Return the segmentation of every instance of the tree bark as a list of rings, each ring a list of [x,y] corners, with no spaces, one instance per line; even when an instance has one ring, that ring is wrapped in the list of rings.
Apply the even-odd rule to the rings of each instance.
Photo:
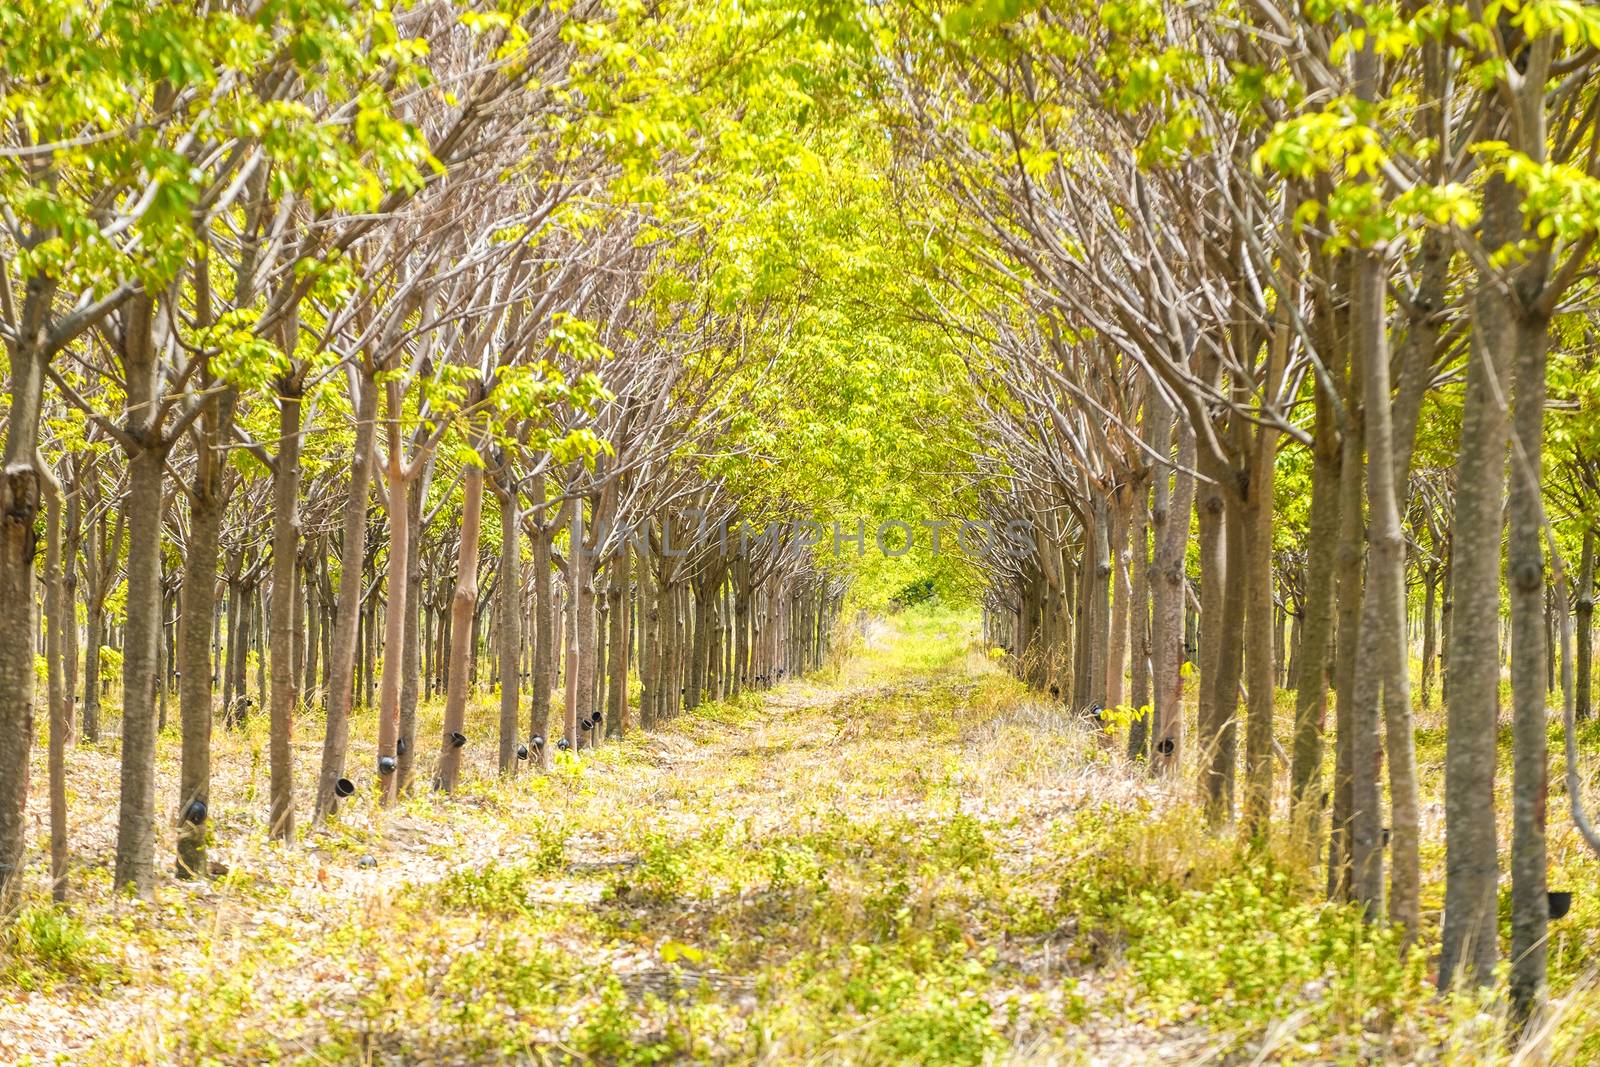
[[[182,878],[203,878],[207,872],[206,849],[208,833],[205,821],[193,821],[185,817],[195,802],[209,806],[212,707],[210,627],[215,613],[220,528],[225,509],[219,468],[226,459],[213,450],[220,440],[211,437],[209,426],[190,505],[190,535],[185,554],[181,602],[183,620],[180,632],[182,663],[179,692],[182,745],[180,775],[176,874]]]
[[[1585,721],[1593,717],[1592,649],[1596,575],[1596,531],[1591,525],[1584,531],[1580,570],[1575,601],[1576,631],[1575,654],[1575,686],[1574,707],[1577,721]]]
[[[1424,710],[1431,709],[1433,702],[1433,694],[1438,652],[1438,568],[1434,566],[1423,572],[1424,597],[1422,627],[1422,655],[1420,686],[1421,705]]]
[[[337,808],[336,784],[343,774],[349,739],[349,717],[353,696],[357,627],[360,619],[367,521],[367,508],[376,424],[376,389],[364,367],[357,372],[356,422],[348,497],[343,521],[338,595],[333,622],[329,663],[329,682],[325,696],[327,720],[313,821],[319,824]]]
[[[1148,507],[1149,486],[1141,479],[1136,485],[1130,516],[1131,568],[1130,627],[1131,657],[1129,702],[1136,714],[1130,726],[1127,753],[1129,760],[1148,760],[1152,717],[1145,709],[1150,705],[1151,667],[1150,593],[1152,573],[1150,563]]]
[[[1382,752],[1378,745],[1379,700],[1388,705],[1403,695],[1407,706],[1388,730],[1392,773],[1401,790],[1390,795],[1394,810],[1390,844],[1397,862],[1390,911],[1408,941],[1416,931],[1416,785],[1414,776],[1398,772],[1413,770],[1408,757],[1411,737],[1406,652],[1404,581],[1405,545],[1396,499],[1389,358],[1385,307],[1387,278],[1381,250],[1356,253],[1352,299],[1352,335],[1364,387],[1363,405],[1369,509],[1368,562],[1359,641],[1364,668],[1357,676],[1351,696],[1353,799],[1351,826],[1352,878],[1355,896],[1375,922],[1383,913],[1383,855],[1380,774]],[[1368,79],[1375,75],[1375,59],[1370,46],[1358,54],[1357,69],[1369,68]]]
[[[155,692],[160,615],[160,554],[161,508],[157,507],[133,507],[130,514],[127,571],[127,610],[123,656],[122,768],[114,885],[135,887],[142,895],[154,889],[155,813]],[[130,457],[129,490],[133,500],[159,500],[164,464],[164,447],[143,445]],[[153,407],[153,388],[147,393],[130,393],[130,400],[142,394]]]
[[[580,650],[578,612],[579,557],[581,553],[581,501],[574,502],[574,515],[565,575],[566,593],[564,604],[564,644],[562,688],[563,692],[563,736],[570,752],[578,752],[581,746],[581,739],[578,735],[578,691],[577,678]]]
[[[421,476],[410,483],[407,494],[408,523],[419,535],[408,540],[406,579],[407,590],[398,737],[396,741],[397,767],[395,772],[397,791],[402,794],[409,793],[414,782],[416,751],[416,724],[419,695],[422,679],[418,671],[425,671],[423,651],[427,639],[422,622],[423,589],[420,553],[422,510],[432,469],[431,456]]]
[[[498,631],[500,698],[499,749],[499,769],[502,774],[513,775],[517,772],[516,746],[520,722],[520,688],[519,665],[521,645],[521,560],[519,548],[519,498],[515,480],[506,475],[505,483],[496,494],[500,509],[501,537]]]
[[[1244,819],[1246,835],[1262,840],[1268,832],[1275,789],[1274,721],[1276,680],[1279,651],[1274,637],[1273,514],[1278,431],[1265,421],[1250,429],[1241,422],[1240,437],[1248,443],[1242,519],[1244,576],[1246,685],[1248,694],[1246,733]],[[1278,395],[1290,343],[1289,324],[1282,322],[1270,340],[1262,389],[1263,407]]]
[[[46,494],[46,584],[45,588],[47,685],[50,721],[48,760],[52,900],[59,904],[67,901],[69,856],[65,756],[70,727],[63,673],[64,630],[73,623],[62,577],[61,526],[62,499],[59,486],[49,485]],[[6,909],[0,900],[0,913]]]
[[[380,496],[385,504],[389,521],[389,547],[387,557],[384,653],[382,657],[377,744],[377,767],[381,801],[386,807],[396,801],[400,779],[397,746],[400,734],[401,694],[406,618],[413,606],[408,602],[409,585],[407,571],[410,555],[409,542],[411,537],[408,476],[399,424],[403,400],[400,381],[391,379],[385,383],[387,446],[384,468],[385,491]],[[369,629],[369,645],[377,635]],[[382,770],[385,765],[391,768],[387,774]]]
[[[1208,480],[1197,492],[1196,508],[1200,543],[1200,684],[1197,724],[1200,759],[1199,794],[1209,822],[1216,826],[1232,818],[1236,748],[1238,693],[1242,655],[1241,631],[1246,620],[1244,594],[1246,586],[1243,502],[1229,464],[1208,452],[1200,455],[1200,470]]]
[[[307,554],[302,565],[304,588],[303,592],[306,632],[306,652],[301,683],[301,694],[308,705],[315,703],[319,700],[317,689],[320,676],[319,656],[322,644],[321,622],[322,618],[321,602],[317,587],[317,577],[312,559],[317,544],[314,540],[307,548]],[[274,522],[280,521],[275,513]]]
[[[1245,766],[1244,829],[1248,837],[1264,838],[1268,831],[1274,798],[1275,766],[1273,723],[1275,708],[1276,651],[1274,639],[1273,561],[1272,555],[1273,489],[1277,434],[1264,423],[1254,429],[1255,440],[1242,516],[1245,589],[1240,599],[1245,600],[1245,654],[1247,706]]]
[[[268,605],[267,597],[268,589],[258,583],[252,606],[252,644],[257,655],[256,666],[256,681],[257,707],[268,704],[269,694],[267,679],[268,661],[268,648],[267,621]]]
[[[691,708],[698,706],[702,701],[704,680],[708,674],[710,649],[709,636],[711,614],[710,595],[710,576],[702,572],[691,585],[694,595],[693,627],[691,660],[687,687],[688,691],[686,705]]]
[[[592,719],[596,664],[597,638],[595,600],[595,556],[585,541],[574,541],[574,553],[577,579],[574,616],[574,632],[568,646],[576,656],[576,669],[569,680],[576,694],[576,700],[568,699],[567,706],[574,730],[572,735],[575,750],[587,733],[587,745],[592,748],[597,737],[596,730],[584,731],[576,725],[586,719]],[[574,514],[581,514],[580,509],[575,505]],[[581,525],[577,528],[582,535]]]
[[[1440,986],[1448,988],[1459,976],[1474,985],[1490,982],[1497,957],[1497,844],[1494,791],[1499,673],[1499,571],[1508,421],[1505,396],[1516,346],[1512,307],[1496,293],[1495,279],[1486,279],[1477,296],[1464,395],[1456,485],[1456,510],[1451,536],[1453,617],[1448,647],[1449,685],[1446,739],[1446,895],[1439,970]],[[1498,176],[1491,176],[1485,186],[1481,243],[1491,251],[1522,238],[1518,191]]]
[[[0,472],[0,602],[10,606],[0,617],[0,913],[8,912],[20,895],[22,868],[27,836],[26,809],[35,709],[34,641],[36,628],[35,559],[37,548],[36,524],[46,475],[38,467],[37,447],[43,406],[42,387],[47,350],[32,339],[41,330],[28,330],[19,335],[29,339],[10,346],[10,394],[3,468]],[[37,276],[28,282],[23,313],[24,325],[47,314],[54,286]]]
[[[630,604],[629,590],[629,549],[625,543],[618,547],[610,568],[612,572],[609,585],[610,616],[609,709],[605,725],[607,736],[620,739],[624,736],[628,712],[627,695],[627,682],[629,662],[628,621],[627,616]]]
[[[481,467],[469,463],[463,477],[463,502],[455,588],[451,600],[452,641],[437,788],[446,792],[453,791],[458,780],[463,749],[454,743],[453,735],[464,731],[466,706],[470,684],[470,659],[472,655],[472,622],[476,611],[478,595],[477,577],[484,473]]]
[[[112,581],[125,527],[126,511],[119,506],[116,531],[108,545],[106,534],[107,516],[102,512],[93,525],[87,543],[86,561],[91,581],[87,599],[84,656],[84,701],[82,723],[84,740],[97,744],[100,739],[100,709],[102,689],[100,652],[105,635],[104,604]]]
[[[66,526],[64,533],[64,658],[65,741],[69,749],[75,745],[77,737],[76,699],[80,645],[76,608],[78,600],[78,565],[77,560],[80,538],[81,487],[74,486],[68,494],[65,512]]]
[[[1189,518],[1195,495],[1194,466],[1197,446],[1191,429],[1178,426],[1177,470],[1173,472],[1171,494],[1165,491],[1166,471],[1158,472],[1155,511],[1156,539],[1154,564],[1153,631],[1155,715],[1153,741],[1156,753],[1151,769],[1175,777],[1181,762],[1183,723],[1182,705],[1186,587],[1185,557],[1189,531]],[[1154,441],[1165,454],[1168,428],[1174,424],[1171,409],[1159,401],[1160,405]]]
[[[750,563],[748,551],[742,550],[733,567],[733,661],[730,696],[736,697],[751,684],[752,620],[751,606]]]
[[[1245,498],[1238,486],[1224,497],[1224,547],[1226,559],[1224,573],[1229,583],[1237,581],[1241,595],[1224,595],[1220,623],[1222,631],[1216,677],[1211,682],[1215,695],[1214,743],[1204,746],[1210,753],[1210,781],[1215,792],[1210,801],[1212,819],[1221,822],[1233,816],[1236,787],[1241,684],[1243,672],[1247,599],[1243,592],[1249,589],[1251,578],[1246,572],[1247,558]],[[1217,619],[1201,619],[1202,634],[1206,626],[1217,627]],[[1237,473],[1226,467],[1230,480],[1237,480]],[[1202,674],[1201,685],[1208,684]]]
[[[1341,452],[1332,399],[1319,381],[1316,390],[1312,452],[1313,460],[1305,590],[1302,612],[1296,623],[1295,718],[1290,784],[1291,827],[1304,843],[1319,840],[1324,799],[1323,783],[1324,739],[1332,636],[1334,631],[1336,560],[1340,548]],[[1343,365],[1329,365],[1330,374],[1342,374]]]
[[[640,668],[641,684],[640,725],[642,729],[650,729],[656,724],[659,701],[660,633],[660,601],[656,584],[655,570],[649,557],[646,553],[639,559],[640,635]]]
[[[292,842],[294,835],[293,774],[293,717],[299,701],[292,650],[296,632],[290,605],[298,601],[297,571],[300,530],[298,506],[300,472],[302,397],[299,379],[279,380],[279,448],[273,474],[273,569],[274,607],[271,620],[271,674],[269,754],[270,770],[269,837]]]
[[[1130,516],[1132,491],[1130,486],[1119,486],[1111,498],[1109,507],[1111,576],[1110,627],[1105,676],[1104,703],[1109,709],[1124,705],[1125,680],[1129,648],[1130,602],[1132,598]]]
[[[542,473],[533,476],[530,492],[533,509],[529,532],[533,552],[534,644],[534,663],[530,692],[530,736],[545,739],[538,754],[543,769],[549,770],[554,742],[550,734],[551,682],[555,650],[552,560],[546,514],[546,476]]]
[[[1516,360],[1506,573],[1512,630],[1511,669],[1513,712],[1513,780],[1512,805],[1510,983],[1513,1017],[1526,1026],[1537,1019],[1546,997],[1548,908],[1546,818],[1548,790],[1548,702],[1546,601],[1547,585],[1544,557],[1541,471],[1548,344],[1548,322],[1524,309],[1512,319],[1511,337]]]
[[[1336,558],[1337,605],[1336,656],[1334,666],[1336,733],[1336,746],[1329,848],[1329,897],[1338,900],[1348,899],[1351,889],[1351,822],[1355,806],[1353,792],[1354,728],[1352,721],[1362,607],[1363,523],[1363,415],[1358,399],[1361,395],[1360,368],[1352,363],[1346,378],[1345,404],[1348,417],[1341,441],[1338,551]]]
[[[157,679],[161,597],[160,577],[162,510],[160,504],[167,443],[161,440],[156,422],[160,387],[159,360],[154,333],[154,301],[144,296],[129,301],[123,330],[122,359],[127,385],[128,421],[124,428],[132,442],[129,458],[129,507],[126,610],[123,650],[123,692],[121,781],[114,886],[131,886],[144,896],[153,891],[155,882],[155,752],[156,730],[155,684]]]
[[[1380,253],[1362,250],[1354,256],[1352,333],[1354,353],[1362,372],[1366,467],[1369,500],[1368,559],[1359,636],[1360,659],[1364,666],[1355,679],[1352,694],[1352,784],[1351,849],[1353,894],[1372,922],[1383,915],[1383,865],[1380,718],[1380,702],[1396,684],[1406,690],[1406,679],[1394,676],[1405,671],[1404,546],[1392,481],[1391,397],[1385,307],[1386,274]],[[1410,833],[1410,851],[1415,855],[1415,797],[1413,792],[1411,826],[1401,827],[1397,816],[1393,835]],[[1370,46],[1358,55],[1357,70],[1374,62]],[[1414,914],[1404,931],[1407,938],[1414,932]],[[1395,797],[1397,813],[1405,798]],[[1415,908],[1414,889],[1408,906]]]

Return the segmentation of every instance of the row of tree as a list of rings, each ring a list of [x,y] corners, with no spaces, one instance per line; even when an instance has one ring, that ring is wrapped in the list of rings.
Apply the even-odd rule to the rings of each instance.
[[[1421,621],[1424,704],[1432,703],[1438,657],[1447,716],[1445,905],[1439,980],[1489,981],[1499,956],[1495,793],[1502,662],[1509,662],[1513,759],[1510,954],[1514,1005],[1526,1019],[1545,997],[1548,693],[1588,714],[1597,525],[1594,306],[1600,179],[1600,11],[1579,5],[1291,4],[1254,0],[1238,5],[979,6],[904,10],[881,60],[904,189],[930,211],[928,270],[949,296],[935,313],[961,341],[982,426],[968,471],[973,505],[994,523],[1021,521],[1036,532],[1037,551],[989,553],[988,629],[1029,682],[1082,708],[1151,706],[1129,749],[1164,775],[1194,760],[1205,810],[1256,839],[1270,833],[1287,765],[1287,832],[1314,841],[1326,830],[1330,891],[1417,936],[1423,915],[1409,620]],[[1273,735],[1284,616],[1293,615],[1294,737],[1288,753]],[[1197,665],[1195,735],[1185,736],[1184,661]],[[1327,781],[1323,746],[1331,733],[1334,773]]]
[[[479,691],[498,688],[498,764],[504,774],[699,705],[815,668],[826,657],[844,585],[781,520],[800,508],[708,460],[773,397],[801,387],[774,353],[796,315],[718,246],[728,235],[701,209],[720,184],[741,181],[752,166],[727,145],[742,118],[727,102],[749,70],[688,84],[657,69],[761,28],[710,10],[617,13],[597,5],[303,4],[73,8],[48,1],[7,7],[4,136],[0,154],[0,334],[6,345],[5,469],[0,484],[0,583],[12,606],[0,623],[0,904],[21,893],[29,850],[27,809],[36,708],[48,709],[51,882],[59,899],[69,886],[65,759],[76,738],[121,737],[115,883],[146,892],[158,881],[157,826],[172,820],[180,877],[208,871],[213,723],[236,726],[260,709],[270,719],[268,833],[292,841],[304,816],[322,823],[362,779],[390,803],[424,774],[440,790],[456,787]],[[177,806],[157,811],[156,743],[174,693],[182,742]],[[325,724],[315,796],[295,796],[294,737],[308,715]],[[351,714],[364,703],[378,712],[370,779],[352,772]],[[418,702],[443,695],[441,736],[417,736]],[[11,34],[22,25],[61,25],[60,35]]]

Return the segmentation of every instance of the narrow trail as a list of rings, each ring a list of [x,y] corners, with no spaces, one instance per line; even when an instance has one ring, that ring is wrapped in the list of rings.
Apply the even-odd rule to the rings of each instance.
[[[502,782],[479,766],[453,799],[423,793],[388,813],[360,802],[288,854],[251,835],[220,848],[230,873],[203,886],[166,883],[154,905],[113,897],[91,877],[78,913],[109,955],[99,982],[65,981],[23,996],[20,1027],[0,1031],[0,1060],[85,1062],[658,1062],[664,1059],[789,1062],[1201,1060],[1214,1045],[1201,1031],[1126,1020],[1098,978],[1105,948],[1085,944],[1057,896],[1081,848],[1061,827],[1078,812],[1147,804],[1158,787],[1116,765],[1090,730],[1029,699],[953,630],[910,636],[881,626],[828,678],[793,683],[739,705],[714,705],[541,775]],[[223,755],[220,793],[240,785],[251,745]]]

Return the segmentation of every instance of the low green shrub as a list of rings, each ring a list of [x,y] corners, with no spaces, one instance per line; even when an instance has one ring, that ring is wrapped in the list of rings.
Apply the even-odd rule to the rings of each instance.
[[[453,870],[440,879],[434,890],[440,907],[448,910],[473,912],[496,917],[513,917],[528,912],[530,894],[539,872],[529,864],[501,864],[492,862],[480,867],[466,867]]]
[[[109,946],[70,913],[59,907],[41,904],[22,907],[0,928],[0,983],[28,990],[49,989],[60,981],[73,980],[96,985],[112,977],[116,970],[108,960]]]
[[[1301,1033],[1389,1024],[1397,1013],[1431,997],[1424,954],[1402,955],[1396,929],[1365,922],[1358,907],[1307,900],[1286,874],[1260,864],[1168,901],[1138,897],[1121,913],[1128,965],[1149,1012],[1162,1019],[1190,1016],[1219,1029],[1258,1028],[1297,1013],[1303,1020]]]
[[[487,947],[455,956],[439,988],[439,998],[447,1006],[452,1030],[460,1035],[474,1054],[483,1055],[492,1052],[512,1056],[528,1047],[535,1039],[537,1030],[558,1024],[557,1010],[569,995],[571,982],[579,968],[565,954],[508,936],[498,938]]]
[[[788,1050],[834,1048],[845,1062],[972,1064],[984,1062],[1006,1046],[1002,1025],[986,995],[991,983],[992,954],[953,952],[927,937],[904,942],[859,943],[828,953],[802,956],[789,967],[784,984],[793,983],[792,991],[773,991],[771,1002],[755,1022],[770,1033],[776,1044]]]

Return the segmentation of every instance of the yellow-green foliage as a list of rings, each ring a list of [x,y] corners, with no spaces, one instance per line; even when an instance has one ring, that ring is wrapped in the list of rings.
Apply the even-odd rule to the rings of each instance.
[[[82,922],[63,909],[41,904],[23,908],[0,924],[0,985],[11,985],[27,990],[48,989],[62,981],[70,980],[95,985],[113,977],[115,971],[108,958],[110,950],[104,939],[87,929]]]

